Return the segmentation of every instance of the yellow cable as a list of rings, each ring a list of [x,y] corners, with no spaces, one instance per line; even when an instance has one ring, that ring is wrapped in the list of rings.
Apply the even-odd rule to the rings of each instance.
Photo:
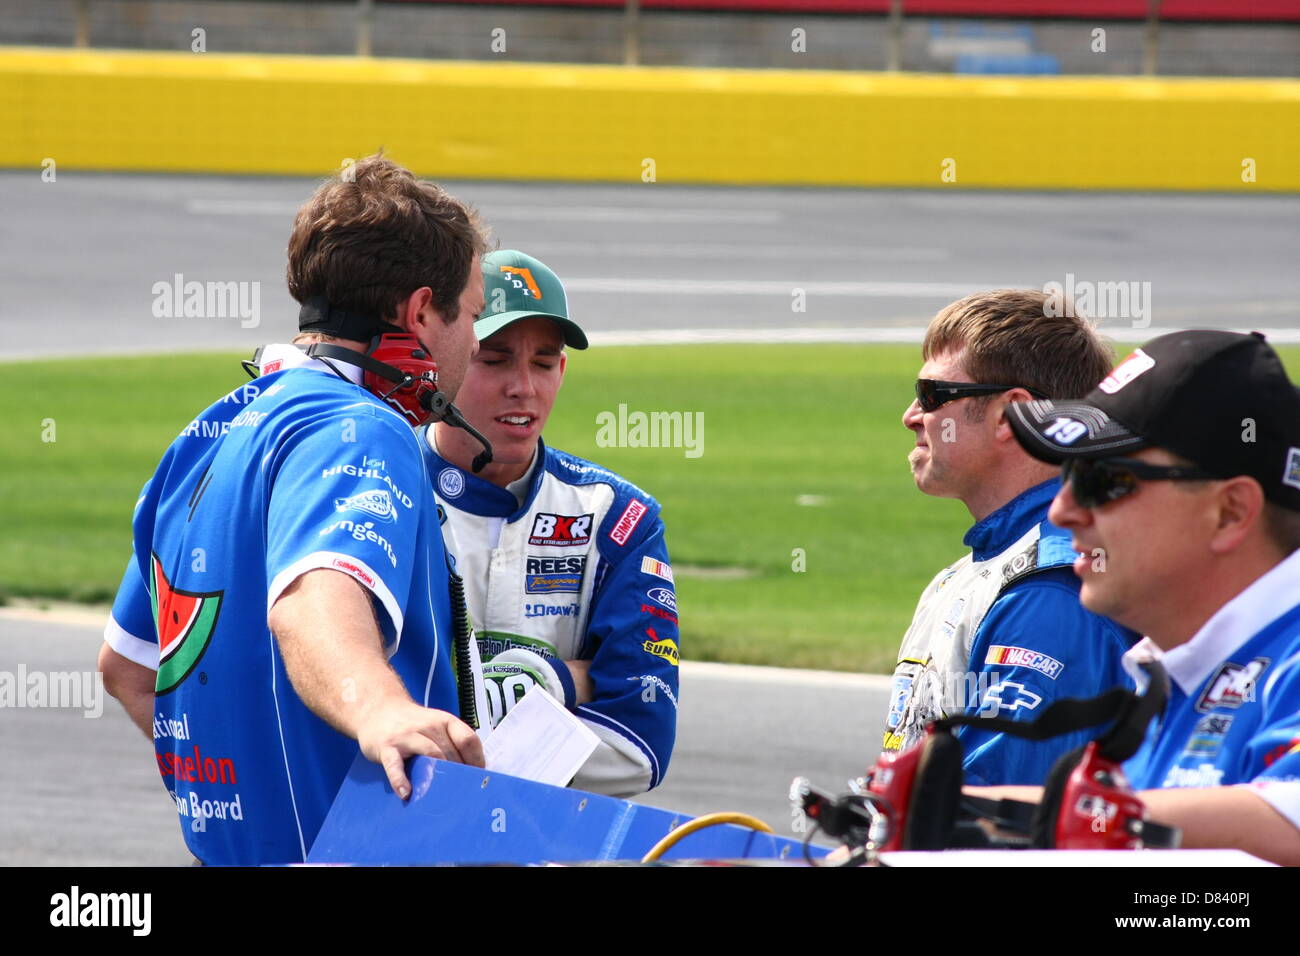
[[[703,815],[694,819],[672,830],[652,847],[642,859],[642,864],[656,861],[668,850],[690,834],[707,827],[728,823],[744,826],[759,832],[772,833],[772,828],[762,821],[747,814],[735,812],[722,812]]]

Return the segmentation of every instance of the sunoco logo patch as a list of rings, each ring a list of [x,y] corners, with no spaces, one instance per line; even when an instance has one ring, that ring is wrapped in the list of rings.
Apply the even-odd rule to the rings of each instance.
[[[674,666],[679,666],[679,650],[677,644],[670,638],[660,638],[653,628],[647,628],[646,633],[650,639],[643,642],[642,649],[653,655],[666,660]]]

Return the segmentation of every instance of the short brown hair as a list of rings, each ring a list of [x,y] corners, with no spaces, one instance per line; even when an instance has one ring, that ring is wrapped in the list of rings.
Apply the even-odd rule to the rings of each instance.
[[[1265,532],[1274,545],[1278,548],[1284,557],[1300,549],[1300,511],[1287,508],[1269,500],[1265,505],[1262,516]]]
[[[432,288],[434,306],[448,324],[459,316],[459,300],[468,281],[473,257],[487,251],[487,238],[475,211],[435,184],[417,180],[410,171],[377,153],[353,164],[320,186],[298,212],[288,244],[288,291],[300,304],[315,296],[325,296],[332,306],[393,321],[400,302],[423,285]]]
[[[1079,315],[1053,315],[1047,307],[1048,294],[1035,290],[1002,289],[972,294],[943,308],[928,326],[921,349],[925,361],[946,352],[964,350],[963,367],[975,383],[1027,386],[1052,399],[1080,399],[1110,373],[1114,360],[1113,352],[1087,317]]]

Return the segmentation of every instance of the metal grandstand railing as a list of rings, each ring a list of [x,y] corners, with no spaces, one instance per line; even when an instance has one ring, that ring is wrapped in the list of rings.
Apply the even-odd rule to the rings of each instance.
[[[435,0],[5,0],[0,43],[224,51],[494,60],[1027,74],[1031,73],[1300,76],[1300,0]]]

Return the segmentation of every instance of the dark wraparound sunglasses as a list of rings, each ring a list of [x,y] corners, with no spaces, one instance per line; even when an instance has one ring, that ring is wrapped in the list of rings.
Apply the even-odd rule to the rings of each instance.
[[[925,379],[917,379],[915,387],[916,399],[924,412],[933,412],[945,404],[962,398],[1000,393],[1016,388],[1023,388],[1038,398],[1047,398],[1041,392],[1029,386],[981,384]]]
[[[1123,497],[1136,491],[1141,481],[1158,480],[1188,481],[1215,480],[1215,476],[1196,467],[1160,466],[1133,459],[1116,458],[1099,460],[1067,459],[1062,466],[1062,480],[1068,482],[1076,502],[1082,507],[1091,509]]]

